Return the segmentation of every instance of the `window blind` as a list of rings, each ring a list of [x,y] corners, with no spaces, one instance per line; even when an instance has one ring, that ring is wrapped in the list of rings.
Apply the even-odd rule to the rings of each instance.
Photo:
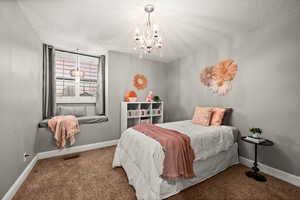
[[[75,70],[77,66],[77,58],[78,60],[78,64],[79,68],[82,73],[79,84],[80,88],[80,96],[83,97],[85,96],[94,97],[96,96],[97,84],[97,76],[99,65],[99,58],[95,57],[61,51],[57,51],[55,56],[56,56],[55,62],[56,66],[56,97],[70,97],[75,96],[75,83],[76,85],[75,79],[72,75],[72,70]]]

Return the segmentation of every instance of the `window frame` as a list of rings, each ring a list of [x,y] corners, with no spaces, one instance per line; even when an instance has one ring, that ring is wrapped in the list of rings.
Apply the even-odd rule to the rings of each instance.
[[[76,53],[78,52],[74,52],[57,48],[57,49],[54,46],[43,43],[42,66],[42,85],[43,89],[42,98],[42,118],[43,120],[39,122],[38,127],[41,128],[48,128],[48,120],[56,115],[56,108],[57,104],[59,104],[56,100],[56,79],[55,75],[56,69],[54,64],[55,62],[55,54],[56,50],[63,52],[72,53]],[[95,57],[100,59],[99,65],[101,65],[101,69],[102,87],[101,93],[102,97],[97,99],[96,104],[96,108],[98,102],[101,102],[101,112],[97,111],[95,115],[79,117],[77,117],[79,124],[88,124],[103,123],[109,121],[109,113],[108,78],[108,72],[109,54],[107,50],[99,49],[101,50],[93,51],[93,52],[100,56],[96,56],[82,53],[78,53],[81,55]],[[98,73],[98,77],[100,76]],[[91,51],[85,51],[90,52]]]
[[[67,96],[57,97],[56,95],[56,104],[89,104],[96,103],[96,97],[82,96]],[[55,54],[57,51],[60,52],[67,53],[84,56],[96,58],[98,59],[98,70],[101,64],[101,56],[96,56],[88,54],[75,52],[61,49],[55,49]],[[105,114],[105,95],[106,97],[105,88],[105,82],[106,76],[105,78],[106,71],[105,66],[102,66],[102,71],[103,69],[104,73],[102,73],[102,83],[100,83],[104,86],[103,89],[103,103],[104,107],[103,109]],[[55,74],[55,76],[55,83],[56,85],[56,80],[57,78]],[[55,59],[55,66],[56,64],[56,57]],[[56,70],[56,65],[55,68]]]

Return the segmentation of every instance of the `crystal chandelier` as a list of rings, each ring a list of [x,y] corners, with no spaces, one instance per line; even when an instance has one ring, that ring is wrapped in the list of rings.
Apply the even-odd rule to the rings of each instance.
[[[157,26],[152,24],[151,20],[150,15],[154,10],[154,6],[151,4],[149,4],[144,7],[144,9],[147,14],[147,20],[145,25],[144,26],[142,31],[140,31],[137,27],[136,29],[134,37],[135,43],[135,47],[134,49],[140,52],[140,57],[142,57],[144,53],[145,55],[151,53],[153,49],[160,50],[163,46],[161,35],[159,33],[158,28]]]

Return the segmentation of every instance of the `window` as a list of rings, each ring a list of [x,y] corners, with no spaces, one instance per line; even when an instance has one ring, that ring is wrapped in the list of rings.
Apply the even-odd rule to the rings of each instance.
[[[97,81],[101,82],[103,80],[97,80],[103,78],[100,76],[98,76],[98,70],[102,70],[99,68],[100,64],[100,57],[97,57],[73,52],[69,52],[60,50],[55,50],[55,70],[56,78],[55,76],[56,84],[56,103],[64,104],[75,103],[96,103],[97,87]]]
[[[73,115],[79,118],[81,123],[97,123],[107,121],[106,110],[107,101],[105,79],[107,75],[106,70],[105,57],[104,55],[96,56],[62,50],[56,49],[52,45],[43,44],[43,105],[43,119],[46,120],[58,115]]]

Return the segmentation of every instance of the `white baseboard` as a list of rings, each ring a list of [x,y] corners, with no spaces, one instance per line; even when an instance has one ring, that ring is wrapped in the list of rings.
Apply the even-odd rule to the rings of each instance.
[[[10,188],[7,193],[6,193],[2,199],[3,200],[11,200],[14,196],[22,184],[26,179],[29,174],[35,165],[38,160],[37,154],[27,166],[23,171],[21,174]]]
[[[26,179],[38,160],[53,157],[64,155],[68,154],[81,152],[95,149],[102,148],[118,144],[118,140],[111,140],[109,141],[108,141],[97,143],[90,144],[72,147],[61,150],[56,150],[38,153],[31,161],[23,171],[21,174],[7,192],[2,199],[3,200],[11,200],[19,189],[22,184]]]
[[[42,159],[59,156],[66,155],[68,154],[81,152],[96,149],[110,146],[115,145],[118,143],[118,140],[111,140],[109,141],[108,141],[97,143],[90,144],[77,146],[72,147],[63,149],[61,150],[55,150],[44,152],[37,153],[38,159]]]
[[[272,176],[287,182],[297,186],[300,187],[300,177],[297,176],[271,167],[258,162],[258,166],[260,170],[261,171]],[[240,163],[248,167],[252,167],[254,161],[241,156],[239,156]]]

